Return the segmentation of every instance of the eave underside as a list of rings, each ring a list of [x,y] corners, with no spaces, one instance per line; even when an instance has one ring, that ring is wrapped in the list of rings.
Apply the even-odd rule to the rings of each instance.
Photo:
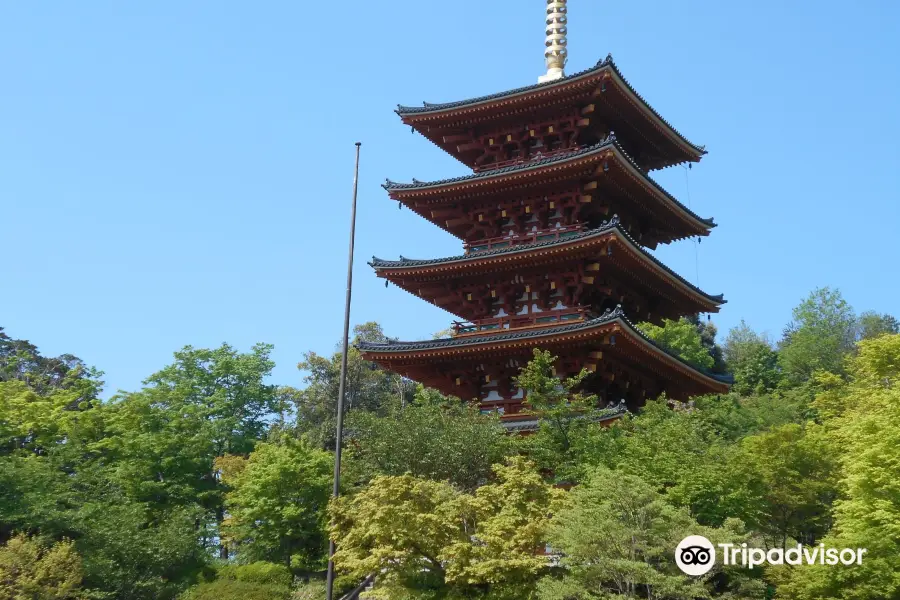
[[[595,107],[594,116],[628,140],[627,146],[641,165],[651,170],[690,161],[698,161],[705,152],[703,148],[691,143],[667,122],[631,87],[611,61],[607,59],[593,68],[553,82],[460,102],[432,105],[419,108],[400,107],[398,113],[406,124],[410,125],[448,153],[470,166],[474,166],[475,155],[459,151],[456,141],[460,136],[488,128],[496,129],[506,124],[526,124],[530,121],[545,119],[552,114],[573,109],[581,109],[592,103]]]
[[[598,230],[574,239],[561,240],[554,243],[525,245],[498,252],[483,252],[444,259],[418,261],[407,259],[400,261],[383,261],[376,259],[372,264],[377,274],[405,290],[465,319],[473,320],[490,316],[491,298],[518,297],[527,291],[541,292],[549,303],[549,289],[565,291],[564,304],[587,305],[589,299],[597,300],[601,309],[622,302],[629,313],[654,322],[702,312],[717,312],[724,299],[704,292],[688,282],[647,253],[615,225],[605,230]]]
[[[527,210],[538,213],[551,210],[544,200],[564,192],[576,198],[577,218],[585,222],[599,219],[608,214],[617,213],[629,228],[642,231],[641,243],[653,247],[658,243],[666,243],[693,236],[706,236],[715,225],[712,220],[699,217],[636,167],[616,143],[608,143],[558,157],[550,161],[524,163],[519,167],[441,181],[400,184],[389,182],[385,186],[391,198],[399,201],[422,217],[461,239],[472,241],[484,234],[484,224],[499,219],[501,209],[511,218],[524,218]]]
[[[383,367],[435,388],[445,394],[458,396],[466,400],[480,399],[479,392],[485,368],[503,371],[497,375],[510,379],[531,359],[533,347],[549,350],[569,364],[569,369],[587,368],[604,381],[615,382],[617,375],[621,386],[620,393],[631,389],[630,381],[639,382],[645,393],[629,392],[632,403],[640,397],[651,397],[663,392],[677,400],[700,394],[728,392],[727,380],[704,373],[658,347],[637,331],[621,315],[609,320],[598,319],[591,323],[540,330],[483,336],[477,338],[436,340],[431,342],[399,342],[383,345],[361,345],[360,349],[366,359],[377,363]]]

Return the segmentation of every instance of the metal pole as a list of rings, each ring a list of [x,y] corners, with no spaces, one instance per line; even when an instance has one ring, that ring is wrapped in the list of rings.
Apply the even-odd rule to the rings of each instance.
[[[343,335],[343,346],[337,407],[336,443],[335,451],[333,497],[338,498],[340,491],[340,478],[342,443],[344,403],[348,354],[353,259],[354,249],[359,162],[361,142],[356,142],[356,155],[353,186],[349,249]],[[335,542],[329,539],[329,558],[327,572],[327,600],[333,600],[334,569],[333,556],[335,552]]]

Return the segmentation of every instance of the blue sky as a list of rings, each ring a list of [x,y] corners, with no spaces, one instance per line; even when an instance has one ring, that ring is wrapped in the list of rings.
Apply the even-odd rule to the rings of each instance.
[[[352,322],[379,320],[389,335],[416,340],[446,327],[451,316],[374,277],[365,261],[372,257],[433,257],[459,253],[460,241],[389,200],[379,185],[384,180],[434,179],[465,174],[466,168],[399,123],[394,105],[450,101],[531,84],[543,71],[543,1],[496,0],[477,3],[290,2],[4,3],[0,10],[0,228],[4,247],[0,323],[11,336],[28,338],[46,354],[73,353],[106,372],[107,392],[135,388],[185,343],[205,348],[226,341],[244,350],[258,340],[275,344],[275,382],[300,385],[296,364],[304,351],[332,352],[341,332],[354,141],[363,141]],[[691,141],[708,146],[709,154],[689,172],[690,199],[680,166],[654,174],[672,193],[721,225],[698,246],[686,241],[658,251],[661,259],[710,293],[724,292],[729,302],[715,320],[722,334],[741,319],[777,337],[797,302],[816,286],[837,286],[855,308],[900,314],[897,235],[900,230],[900,4],[893,2],[595,2],[570,0],[569,73],[586,68],[610,52],[634,87]]]

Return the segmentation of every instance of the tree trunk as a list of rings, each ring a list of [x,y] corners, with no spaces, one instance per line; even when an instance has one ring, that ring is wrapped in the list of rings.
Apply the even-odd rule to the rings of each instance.
[[[221,531],[221,526],[224,519],[224,507],[220,506],[216,508],[216,517],[217,527],[219,534],[219,558],[223,560],[227,560],[229,556],[229,553],[227,545],[222,538]]]

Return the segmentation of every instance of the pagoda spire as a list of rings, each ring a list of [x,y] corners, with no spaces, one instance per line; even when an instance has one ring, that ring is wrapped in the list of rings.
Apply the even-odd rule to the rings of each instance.
[[[565,76],[564,69],[567,59],[567,0],[547,0],[546,15],[545,61],[547,68],[547,73],[538,78],[538,84],[559,79]]]

